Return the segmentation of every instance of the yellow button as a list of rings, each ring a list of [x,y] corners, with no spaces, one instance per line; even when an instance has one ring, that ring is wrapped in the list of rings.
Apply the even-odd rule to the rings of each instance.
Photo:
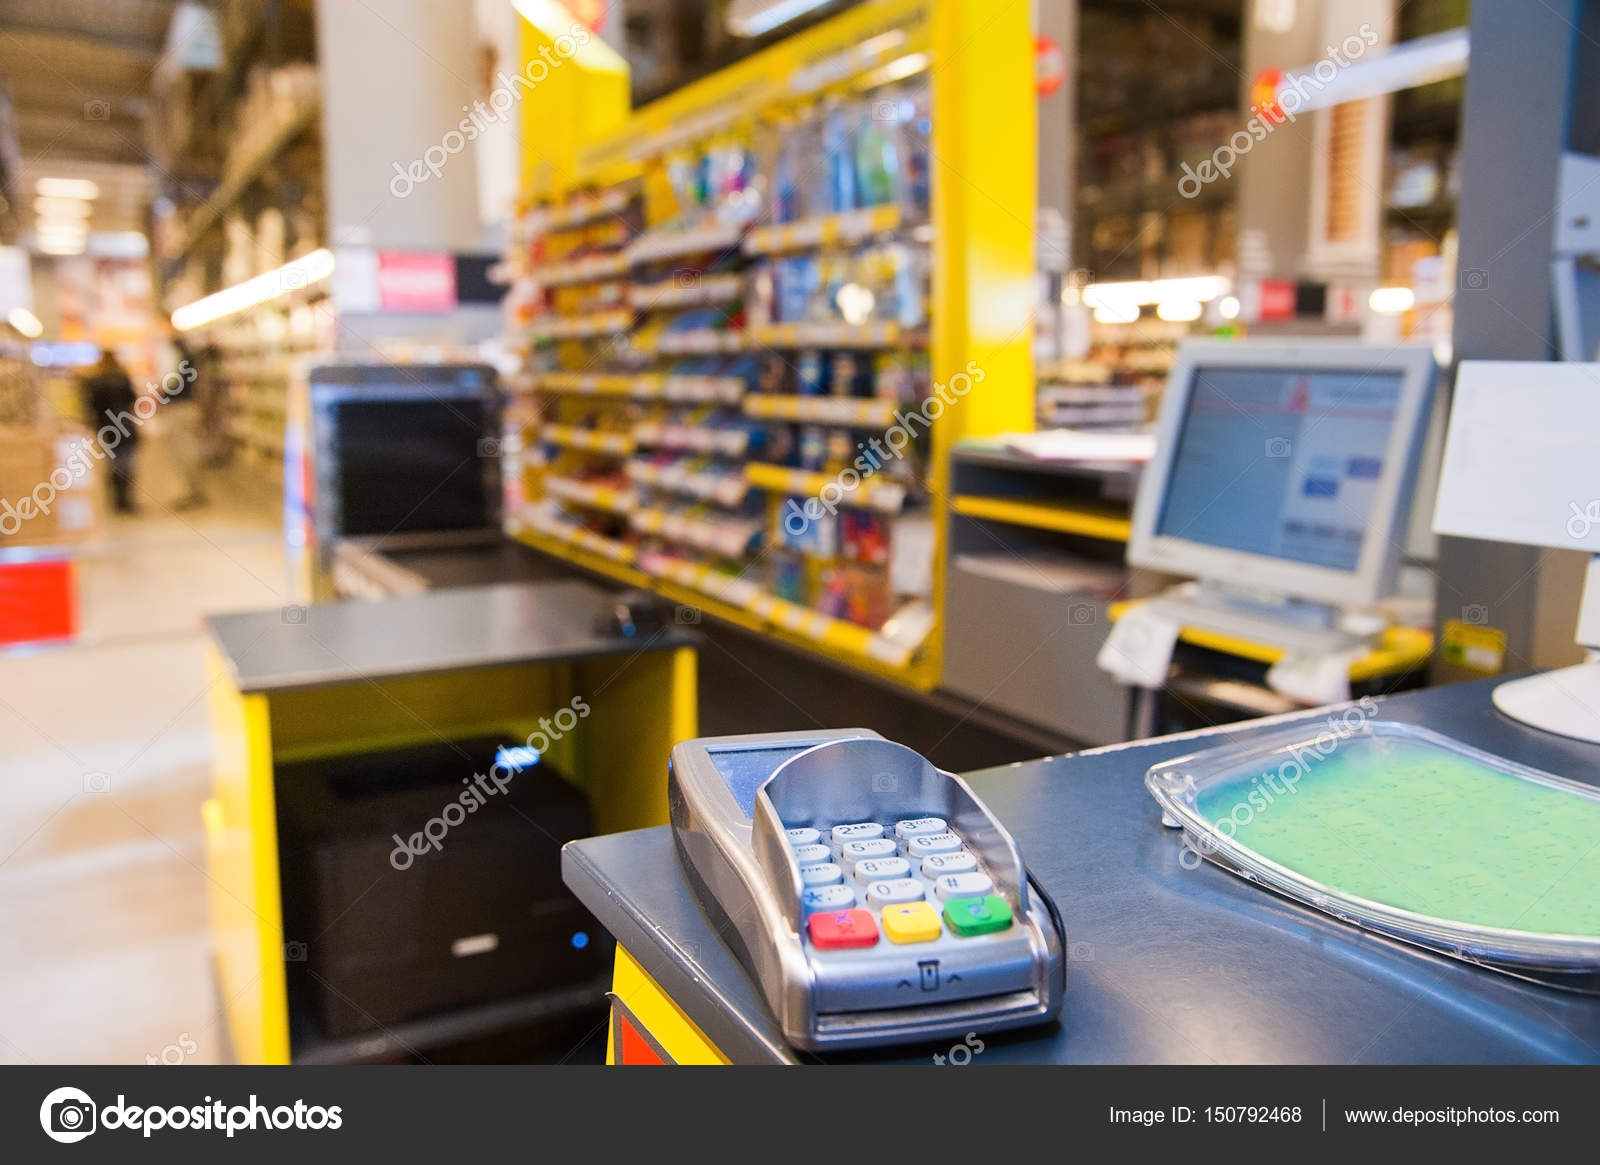
[[[885,907],[882,913],[883,931],[890,941],[899,944],[907,944],[933,941],[941,935],[941,927],[938,915],[927,901]]]

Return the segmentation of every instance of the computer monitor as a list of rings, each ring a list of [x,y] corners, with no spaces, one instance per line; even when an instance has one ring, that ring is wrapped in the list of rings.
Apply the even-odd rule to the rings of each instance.
[[[1155,454],[1143,472],[1135,507],[1127,560],[1134,566],[1193,577],[1223,587],[1346,609],[1371,606],[1393,590],[1437,371],[1431,350],[1421,345],[1378,346],[1345,341],[1189,341],[1180,346],[1162,403]]]
[[[1590,555],[1575,639],[1586,648],[1600,649],[1600,459],[1595,456],[1595,434],[1600,431],[1600,363],[1463,361],[1457,372],[1434,521],[1434,531],[1444,535],[1575,551]],[[1499,684],[1493,694],[1494,705],[1514,719],[1562,735],[1600,744],[1600,654],[1591,654],[1589,662]]]
[[[502,409],[496,374],[484,365],[318,365],[309,374],[310,445],[313,458],[311,510],[316,544],[326,552],[340,539],[348,537],[443,534],[500,528],[502,494],[498,451]]]

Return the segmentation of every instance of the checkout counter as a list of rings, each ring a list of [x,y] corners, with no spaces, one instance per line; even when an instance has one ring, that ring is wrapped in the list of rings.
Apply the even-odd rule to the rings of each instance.
[[[222,1004],[236,1059],[250,1064],[441,1061],[436,1050],[587,1012],[603,997],[606,958],[597,927],[583,924],[559,881],[558,844],[569,837],[656,825],[669,819],[659,763],[673,742],[696,733],[696,632],[679,626],[608,628],[616,602],[597,587],[571,581],[462,588],[378,602],[340,602],[210,618],[209,672],[214,793],[204,808],[211,918]]]
[[[1059,1022],[1006,1033],[980,1033],[978,1041],[949,1040],[817,1057],[790,1047],[735,956],[707,920],[679,861],[669,827],[574,842],[564,850],[564,880],[617,940],[610,1060],[616,1063],[972,1062],[984,1064],[1109,1063],[1564,1063],[1600,1061],[1600,998],[1537,985],[1377,936],[1287,900],[1203,861],[1193,869],[1177,832],[1162,828],[1161,811],[1145,786],[1145,772],[1154,764],[1219,744],[1246,746],[1287,724],[1320,725],[1330,713],[1324,709],[980,771],[965,778],[1016,840],[1034,878],[1061,910],[1067,939],[1067,987]],[[1530,729],[1494,711],[1489,682],[1400,694],[1377,701],[1380,718],[1427,727],[1513,761],[1600,786],[1600,747]]]

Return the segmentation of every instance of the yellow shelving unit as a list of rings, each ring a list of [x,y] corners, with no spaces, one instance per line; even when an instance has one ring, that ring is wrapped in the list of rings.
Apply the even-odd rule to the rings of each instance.
[[[1068,503],[1054,503],[1004,498],[957,495],[951,502],[952,511],[962,516],[1122,543],[1126,543],[1131,534],[1131,518],[1126,505],[1080,501]]]
[[[540,431],[540,440],[564,448],[621,457],[634,453],[636,446],[634,437],[626,433],[593,431],[566,425],[544,425]]]
[[[927,479],[918,483],[934,530],[931,620],[907,618],[876,632],[769,594],[753,560],[712,565],[637,549],[542,512],[512,518],[512,534],[547,553],[631,586],[648,586],[672,601],[697,606],[710,616],[913,688],[930,690],[940,682],[950,450],[961,439],[1033,428],[1032,316],[1036,205],[1036,106],[1033,39],[1027,7],[976,0],[870,0],[641,109],[565,153],[543,144],[524,167],[529,203],[586,209],[611,186],[642,187],[648,213],[652,160],[828,100],[863,101],[880,86],[925,82],[931,96],[931,205],[925,222],[896,203],[779,224],[705,223],[690,229],[647,226],[605,259],[590,257],[540,272],[547,283],[624,280],[626,308],[603,314],[643,360],[808,349],[867,353],[925,349],[933,393],[924,402],[750,392],[743,381],[653,372],[627,375],[563,361],[567,371],[538,373],[527,383],[536,394],[598,411],[633,418],[628,434],[544,422],[529,440],[572,452],[622,458],[647,449],[653,454],[624,463],[630,478],[647,481],[671,451],[715,459],[744,459],[743,484],[770,495],[769,521],[782,498],[820,494],[837,476],[761,462],[759,447],[725,447],[709,425],[661,411],[676,404],[736,410],[748,419],[842,428],[862,438],[923,410],[913,423],[927,451]],[[657,311],[734,303],[735,277],[716,266],[695,278],[667,277],[672,262],[696,256],[781,256],[869,242],[891,234],[927,249],[931,275],[926,328],[887,322],[764,322],[674,332],[642,324]],[[848,492],[842,506],[896,514],[908,503],[905,483],[870,478]],[[642,497],[632,514],[646,529],[656,522]],[[597,316],[591,331],[571,333],[572,344],[604,335]],[[709,487],[699,495],[707,505],[736,505]],[[530,93],[527,124],[549,124]],[[639,328],[621,328],[623,313],[639,312]]]
[[[779,494],[802,496],[817,496],[830,484],[837,484],[836,479],[825,474],[762,463],[748,463],[745,467],[745,480],[750,486]],[[855,489],[848,491],[841,504],[891,513],[900,511],[904,503],[906,491],[904,486],[896,482],[873,478],[863,480]]]
[[[904,225],[903,210],[897,205],[885,205],[787,223],[758,227],[750,231],[743,243],[746,254],[780,254],[822,246],[863,241],[875,235],[895,231]]]

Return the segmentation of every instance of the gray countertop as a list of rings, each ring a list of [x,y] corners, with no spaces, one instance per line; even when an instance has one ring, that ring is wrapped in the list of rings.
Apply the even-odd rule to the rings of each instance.
[[[1164,828],[1142,778],[1152,764],[1208,746],[1250,738],[1283,725],[1278,719],[971,773],[968,781],[1015,835],[1033,874],[1053,897],[1065,920],[1069,941],[1068,988],[1061,1022],[1033,1030],[989,1037],[975,1063],[1495,1063],[1600,1061],[1600,999],[1533,985],[1368,934],[1275,896],[1206,863],[1192,870],[1181,868],[1179,834]],[[707,923],[681,872],[668,829],[664,827],[572,843],[564,853],[565,877],[575,892],[708,1037],[737,1063],[814,1059],[787,1048],[741,968]],[[1492,709],[1489,682],[1398,695],[1382,701],[1380,717],[1428,726],[1483,749],[1592,784],[1600,784],[1600,748],[1522,728]],[[945,1042],[828,1060],[922,1062],[949,1048]],[[1304,721],[1319,724],[1327,714],[1312,712]]]
[[[247,693],[290,690],[375,679],[674,648],[699,642],[692,629],[672,625],[670,608],[665,610],[666,628],[631,640],[596,630],[611,604],[607,592],[584,581],[560,581],[457,588],[417,596],[375,601],[348,601],[212,617],[206,622],[240,691]]]

